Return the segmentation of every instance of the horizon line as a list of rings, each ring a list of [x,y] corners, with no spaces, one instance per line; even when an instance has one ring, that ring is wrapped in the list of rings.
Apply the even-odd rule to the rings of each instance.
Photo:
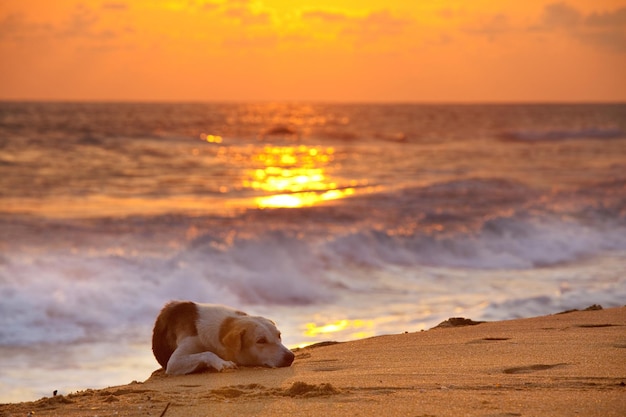
[[[264,104],[280,103],[285,104],[364,105],[563,105],[602,104],[609,105],[626,104],[626,98],[621,100],[439,100],[332,100],[310,99],[233,99],[211,100],[189,99],[73,99],[48,99],[26,98],[0,98],[0,103],[46,103],[69,104],[167,104],[247,104],[251,103]]]

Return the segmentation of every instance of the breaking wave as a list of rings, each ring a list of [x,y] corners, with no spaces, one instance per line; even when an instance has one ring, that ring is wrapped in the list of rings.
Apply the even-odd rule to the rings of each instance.
[[[216,237],[210,234],[201,235],[168,256],[127,254],[115,255],[64,252],[44,255],[2,258],[0,321],[0,345],[8,346],[38,343],[86,342],[99,340],[105,332],[109,337],[146,338],[146,329],[163,302],[172,299],[189,299],[236,305],[325,305],[346,294],[359,294],[375,298],[384,286],[368,281],[368,276],[386,270],[402,289],[405,276],[390,273],[397,267],[408,268],[418,277],[427,268],[450,268],[465,271],[532,270],[580,260],[602,253],[626,250],[626,226],[618,219],[593,225],[573,220],[518,214],[486,220],[479,230],[465,233],[396,235],[370,228],[323,238],[309,238],[283,230],[266,232],[257,236],[235,238],[227,245],[218,245]]]

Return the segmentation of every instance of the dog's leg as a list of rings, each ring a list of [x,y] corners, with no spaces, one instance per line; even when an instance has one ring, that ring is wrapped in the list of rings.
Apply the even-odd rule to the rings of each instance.
[[[236,364],[230,361],[225,361],[213,352],[207,351],[203,351],[204,347],[197,337],[186,337],[179,345],[170,358],[167,364],[166,371],[167,375],[179,375],[188,374],[203,368],[209,367],[219,371],[230,368],[236,368]]]

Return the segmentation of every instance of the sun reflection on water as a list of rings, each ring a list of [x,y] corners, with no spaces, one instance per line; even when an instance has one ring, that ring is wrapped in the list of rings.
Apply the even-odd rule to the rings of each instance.
[[[345,340],[352,340],[375,336],[375,324],[374,320],[348,319],[341,319],[332,322],[324,323],[319,323],[311,322],[305,324],[305,328],[302,335],[316,341],[327,337],[338,338]],[[297,347],[303,347],[311,343],[305,342]]]
[[[329,164],[335,159],[335,152],[334,148],[309,147],[302,145],[277,147],[267,146],[252,157],[253,165],[258,168],[248,171],[243,183],[243,187],[271,194],[255,198],[256,205],[261,208],[293,208],[310,206],[327,201],[340,199],[354,194],[355,190],[352,186],[341,186],[329,177]]]

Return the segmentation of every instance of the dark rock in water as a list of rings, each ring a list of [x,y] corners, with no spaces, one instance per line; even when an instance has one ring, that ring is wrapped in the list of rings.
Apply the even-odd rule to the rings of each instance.
[[[294,135],[298,132],[290,127],[282,125],[278,125],[272,127],[268,129],[264,132],[264,135],[272,136],[273,135]]]

